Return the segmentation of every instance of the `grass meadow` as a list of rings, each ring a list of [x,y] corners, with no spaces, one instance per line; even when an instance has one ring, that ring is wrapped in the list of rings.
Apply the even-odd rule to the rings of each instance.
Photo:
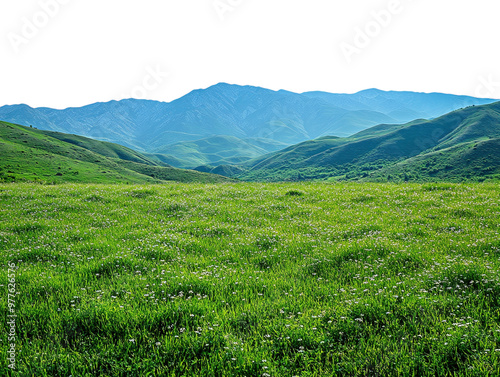
[[[424,184],[314,183],[280,184],[232,183],[226,184],[108,185],[68,184],[49,186],[30,184],[0,184],[0,288],[2,292],[1,375],[38,376],[469,376],[500,376],[500,186],[496,184]],[[13,308],[17,316],[15,325],[16,371],[8,370],[9,330],[6,318]],[[15,265],[15,306],[8,307],[9,264]]]

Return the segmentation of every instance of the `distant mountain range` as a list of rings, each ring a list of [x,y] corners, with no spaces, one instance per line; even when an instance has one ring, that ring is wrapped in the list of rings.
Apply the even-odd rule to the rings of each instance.
[[[60,110],[45,108],[32,108],[24,104],[0,107],[0,120],[41,129],[79,135],[103,141],[114,142],[141,152],[154,153],[158,159],[178,167],[193,167],[206,164],[231,164],[241,162],[287,146],[324,136],[346,137],[379,124],[398,124],[420,118],[431,119],[460,108],[491,103],[495,100],[443,94],[431,94],[407,92],[388,92],[372,89],[353,94],[335,94],[320,92],[294,93],[282,90],[274,91],[258,87],[220,84],[201,90],[196,90],[170,103],[129,99]]]
[[[277,152],[259,157],[240,166],[238,170],[224,169],[228,174],[247,180],[309,180],[313,179],[395,181],[469,181],[500,180],[500,101],[492,104],[470,107],[452,112],[433,120],[417,120],[401,125],[381,125],[373,127],[346,138],[324,137],[294,145]]]

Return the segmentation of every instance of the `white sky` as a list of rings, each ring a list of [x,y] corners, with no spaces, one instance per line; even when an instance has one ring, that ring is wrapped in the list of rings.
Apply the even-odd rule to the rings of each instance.
[[[500,2],[496,0],[329,0],[1,0],[0,8],[0,105],[22,103],[60,108],[131,97],[170,101],[192,90],[223,82],[302,92],[312,90],[350,93],[369,88],[462,94],[500,98],[500,51],[498,47]],[[359,39],[355,45],[357,30],[368,30],[371,36]],[[349,62],[342,50],[348,44],[353,52]],[[377,18],[372,11],[386,16]]]

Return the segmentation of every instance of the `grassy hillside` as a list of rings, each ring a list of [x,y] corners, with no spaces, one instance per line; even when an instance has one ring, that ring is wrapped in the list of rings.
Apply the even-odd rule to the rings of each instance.
[[[228,180],[224,177],[171,168],[166,164],[119,145],[97,141],[78,136],[40,130],[8,123],[0,122],[0,181],[9,182],[21,181],[51,183],[75,182],[114,183],[158,183],[167,181],[196,182],[219,182]]]
[[[245,171],[246,170],[241,167],[236,165],[221,165],[214,167],[206,165],[201,166],[197,167],[194,170],[208,173],[221,175],[227,177],[233,177],[244,173]]]
[[[155,150],[156,154],[164,154],[175,157],[179,161],[179,165],[174,165],[177,167],[192,168],[203,165],[216,165],[240,163],[283,148],[288,145],[269,139],[242,139],[232,136],[213,136],[208,138],[193,141],[189,141],[178,143],[171,145],[166,145]]]
[[[295,145],[278,152],[255,159],[246,164],[248,170],[239,176],[244,179],[255,180],[359,179],[379,179],[403,176],[407,180],[425,181],[432,180],[447,180],[456,181],[498,179],[500,126],[500,102],[493,104],[462,109],[433,120],[420,120],[401,125],[380,125],[361,132],[348,138],[325,137]],[[406,168],[411,169],[411,174],[403,174]],[[474,153],[468,152],[471,147]]]
[[[393,165],[370,174],[368,180],[391,181],[399,182],[404,181],[424,180],[429,182],[442,181],[456,182],[465,181],[483,181],[487,179],[496,180],[500,180],[500,138],[489,140],[465,143],[449,148],[423,154]]]
[[[4,334],[10,330],[5,317],[15,311],[17,372],[10,375],[46,377],[61,376],[311,376],[455,376],[500,376],[500,188],[498,184],[371,184],[345,183],[188,185],[175,183],[168,185],[79,185],[47,186],[23,184],[0,184],[0,278],[5,298],[0,303]],[[7,370],[8,341],[0,341],[0,369]],[[15,282],[13,302],[6,299],[12,278]]]

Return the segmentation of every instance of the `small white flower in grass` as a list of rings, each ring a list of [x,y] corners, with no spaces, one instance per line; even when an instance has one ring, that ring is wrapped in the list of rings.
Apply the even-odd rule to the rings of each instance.
[[[129,343],[130,342],[134,343],[135,341],[135,339],[129,339]]]

